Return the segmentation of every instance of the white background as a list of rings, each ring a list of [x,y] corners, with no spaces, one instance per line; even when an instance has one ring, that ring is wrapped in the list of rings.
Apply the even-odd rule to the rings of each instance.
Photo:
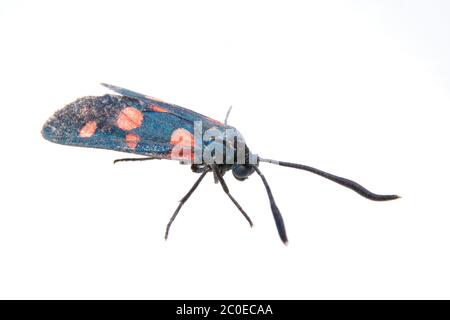
[[[1,170],[0,215],[0,298],[270,298],[363,298],[450,298],[450,235],[449,166],[450,6],[448,1],[123,1],[77,1],[0,1]],[[112,164],[112,160],[127,155],[111,151],[74,148],[50,143],[39,135],[43,123],[52,113],[80,96],[108,93],[98,82],[109,82],[170,101],[222,120],[230,104],[234,107],[229,121],[243,133],[251,149],[262,156],[308,164],[355,180],[377,193],[398,193],[404,198],[388,203],[374,203],[347,189],[309,173],[263,164],[259,167],[265,173],[284,217],[290,242],[286,248],[278,238],[264,187],[256,174],[243,184],[226,175],[231,191],[256,223],[252,230],[219,187],[208,176],[175,220],[169,241],[163,241],[164,228],[175,207],[197,177],[186,167],[170,161]]]

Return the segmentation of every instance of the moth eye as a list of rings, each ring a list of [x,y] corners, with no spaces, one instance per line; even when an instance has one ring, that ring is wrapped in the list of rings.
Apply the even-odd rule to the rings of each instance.
[[[95,121],[89,121],[80,129],[79,136],[84,138],[88,138],[90,137],[96,132],[97,128],[97,122]]]
[[[232,168],[232,173],[235,178],[240,181],[242,181],[248,178],[254,171],[254,167],[245,165],[235,164]]]

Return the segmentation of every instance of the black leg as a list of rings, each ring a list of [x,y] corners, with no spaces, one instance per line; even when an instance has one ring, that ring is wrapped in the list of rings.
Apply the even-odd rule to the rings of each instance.
[[[255,170],[261,178],[263,182],[267,192],[269,199],[272,211],[279,235],[283,243],[287,245],[288,241],[288,240],[283,219],[281,214],[276,204],[274,199],[270,188],[267,181],[262,173],[257,166],[253,166]]]
[[[235,205],[243,215],[249,223],[251,227],[253,226],[253,222],[240,205],[233,197],[230,193],[228,188],[219,170],[216,165],[212,165],[211,167],[214,173],[221,185],[224,191]]]
[[[131,161],[140,161],[153,160],[158,159],[159,161],[159,158],[150,157],[147,157],[143,158],[123,158],[114,160],[114,164],[118,162]]]
[[[213,170],[213,175],[215,185],[216,184],[219,182],[218,175],[215,170],[214,172]]]
[[[167,225],[165,235],[165,239],[167,240],[170,228],[172,224],[179,212],[181,208],[184,204],[189,198],[196,189],[201,182],[205,176],[209,171],[210,170],[205,170],[191,188],[187,194],[181,199],[179,204],[175,211],[170,219],[169,223]]]

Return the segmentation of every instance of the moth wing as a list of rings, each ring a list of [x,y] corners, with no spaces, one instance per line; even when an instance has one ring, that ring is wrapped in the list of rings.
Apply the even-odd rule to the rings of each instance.
[[[78,99],[55,113],[45,124],[42,130],[42,135],[48,140],[60,144],[94,148],[100,148],[144,155],[162,159],[179,159],[173,155],[174,147],[180,143],[186,144],[193,143],[193,123],[169,112],[155,111],[150,102],[146,100],[108,94],[94,97],[90,96]],[[189,155],[180,154],[182,159]]]

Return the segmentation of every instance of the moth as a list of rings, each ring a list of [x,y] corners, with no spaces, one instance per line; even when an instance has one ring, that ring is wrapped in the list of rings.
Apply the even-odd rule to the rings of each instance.
[[[56,112],[44,125],[42,131],[43,137],[52,142],[65,145],[106,149],[136,154],[144,157],[116,159],[114,163],[125,161],[141,161],[157,159],[177,160],[184,164],[190,164],[193,172],[200,175],[194,184],[180,202],[166,227],[165,238],[168,238],[170,228],[180,210],[208,173],[212,173],[216,183],[220,183],[223,190],[252,227],[253,222],[231,193],[224,179],[224,174],[230,170],[236,180],[243,181],[256,172],[264,184],[280,239],[285,244],[289,243],[282,216],[276,204],[270,187],[259,166],[263,162],[308,171],[346,187],[371,200],[384,201],[398,199],[398,195],[382,195],[373,193],[354,181],[325,172],[309,166],[264,158],[251,152],[243,137],[237,129],[227,123],[229,111],[224,122],[218,121],[188,109],[142,94],[130,90],[107,84],[101,84],[117,94],[106,94],[102,96],[88,96],[80,98]]]

